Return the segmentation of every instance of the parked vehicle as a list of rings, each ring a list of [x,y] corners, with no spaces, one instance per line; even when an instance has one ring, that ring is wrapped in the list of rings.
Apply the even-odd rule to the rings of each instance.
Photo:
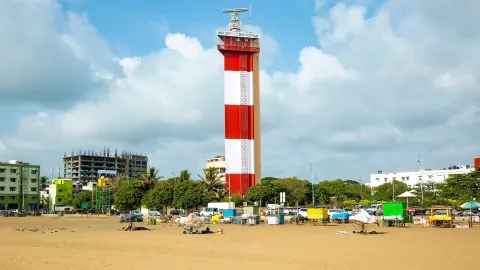
[[[415,215],[413,216],[417,215],[426,214],[427,210],[422,208],[418,206],[412,206],[407,209],[407,214],[410,215]]]
[[[381,204],[372,204],[371,206],[366,209],[366,212],[371,215],[383,215],[383,205]]]
[[[202,210],[200,212],[200,216],[207,217],[211,217],[220,213],[220,212],[218,208],[202,208]]]
[[[143,217],[144,215],[138,210],[133,210],[128,214],[133,214],[134,215]]]
[[[298,210],[298,214],[303,217],[306,218],[307,218],[307,208],[301,208]]]
[[[149,209],[149,213],[148,211],[149,216],[159,216],[161,215],[161,211],[160,211],[157,209]]]

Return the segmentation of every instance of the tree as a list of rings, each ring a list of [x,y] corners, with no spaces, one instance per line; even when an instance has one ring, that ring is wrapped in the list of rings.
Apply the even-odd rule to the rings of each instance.
[[[234,202],[236,207],[242,206],[245,200],[240,194],[236,193],[232,195],[230,199],[231,202]]]
[[[72,206],[78,209],[80,209],[83,202],[88,203],[88,208],[91,209],[95,208],[95,203],[92,199],[93,194],[92,191],[90,191],[86,190],[88,191],[83,191],[77,194],[72,200]]]
[[[218,169],[213,167],[208,167],[208,168],[204,170],[204,177],[198,175],[208,191],[211,192],[217,192],[220,190],[225,189],[225,185],[219,176]]]
[[[182,170],[180,173],[179,177],[178,178],[179,182],[183,182],[191,180],[191,173],[187,170]]]
[[[291,177],[286,179],[276,180],[279,184],[283,185],[284,189],[285,189],[286,201],[288,205],[294,205],[298,206],[298,205],[306,203],[308,200],[307,193],[308,195],[311,188],[309,182],[299,179],[295,177]]]
[[[473,171],[467,174],[457,174],[451,175],[445,180],[444,184],[437,186],[441,193],[441,197],[445,199],[458,199],[465,202],[470,200],[474,197],[478,197],[478,192],[480,188],[480,171]]]
[[[142,204],[148,208],[153,209],[151,208],[158,209],[164,209],[166,214],[168,206],[172,205],[174,196],[174,188],[171,182],[163,181],[157,184],[154,188],[148,191],[142,200]]]
[[[162,176],[158,176],[159,171],[154,167],[150,167],[148,171],[143,174],[140,178],[140,186],[143,190],[147,191],[155,187],[156,183],[161,179],[163,178]]]
[[[130,180],[128,176],[124,174],[119,174],[113,179],[112,186],[112,191],[114,194]]]
[[[114,202],[117,209],[126,210],[132,210],[137,209],[141,206],[141,202],[144,195],[145,195],[145,191],[142,187],[142,183],[138,180],[130,180],[117,191],[114,197]]]
[[[286,186],[281,183],[277,181],[264,181],[248,189],[247,193],[245,195],[245,199],[250,202],[259,202],[261,206],[270,203],[275,203],[275,201],[279,204],[279,192],[286,192]]]
[[[204,205],[213,200],[215,196],[213,192],[208,192],[203,182],[189,180],[176,185],[174,193],[173,206],[177,208],[185,208],[185,210],[190,208],[199,206]]]
[[[374,191],[373,197],[378,201],[392,201],[393,199],[393,185],[390,181],[389,183],[385,183],[375,188]],[[398,180],[394,180],[395,190],[395,196],[397,196],[407,191],[408,189],[408,185]]]
[[[45,190],[49,185],[49,181],[48,183],[49,178],[45,176],[41,176],[43,177],[40,177],[40,181],[39,186],[40,190]]]

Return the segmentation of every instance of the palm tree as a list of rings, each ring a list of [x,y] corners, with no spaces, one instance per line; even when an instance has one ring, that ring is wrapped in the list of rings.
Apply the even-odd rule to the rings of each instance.
[[[158,176],[159,171],[154,167],[150,167],[148,171],[143,174],[140,178],[140,179],[141,188],[148,190],[154,187],[159,180],[163,178],[162,176]]]
[[[188,170],[182,170],[180,174],[178,179],[180,183],[183,182],[187,181],[191,179],[191,172],[190,174]]]
[[[208,168],[204,170],[204,177],[198,175],[203,183],[204,183],[207,189],[207,191],[212,192],[218,193],[221,190],[225,189],[225,184],[224,184],[219,176],[219,173],[217,168],[209,167]]]

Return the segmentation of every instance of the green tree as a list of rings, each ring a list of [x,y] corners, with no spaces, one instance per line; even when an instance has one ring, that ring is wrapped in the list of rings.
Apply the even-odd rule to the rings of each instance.
[[[203,182],[197,181],[192,181],[190,180],[177,184],[174,193],[173,206],[177,208],[183,208],[187,209],[204,205],[211,201],[215,199],[215,194],[212,192],[208,192],[206,187]]]
[[[88,203],[89,210],[95,208],[95,204],[93,199],[92,201],[92,191],[90,191],[86,190],[88,191],[83,191],[77,194],[72,200],[72,206],[76,207],[74,208],[80,209],[83,202]]]
[[[154,167],[150,167],[148,171],[143,174],[140,178],[140,188],[141,188],[145,191],[147,191],[155,187],[155,186],[159,180],[163,178],[162,176],[158,176],[159,171]]]
[[[230,201],[235,203],[235,206],[238,207],[242,206],[245,200],[240,194],[236,193],[231,196]]]
[[[112,185],[111,189],[113,193],[115,193],[122,187],[130,180],[128,176],[124,174],[118,174],[114,179],[113,177]]]
[[[141,206],[141,202],[144,195],[145,195],[145,191],[142,187],[142,183],[138,180],[130,180],[117,191],[114,197],[114,202],[117,209],[126,210],[132,210],[137,209]]]
[[[275,203],[275,202],[279,203],[279,193],[287,191],[285,185],[277,181],[262,181],[261,183],[252,187],[248,189],[247,193],[245,195],[245,199],[250,202],[259,202],[261,206],[270,203]]]
[[[447,178],[443,184],[438,186],[438,188],[440,191],[440,197],[446,199],[457,199],[461,201],[466,202],[470,200],[474,197],[478,197],[478,192],[480,189],[480,171],[473,171],[467,174],[457,174],[451,175]]]
[[[216,192],[222,189],[225,189],[225,185],[219,176],[219,173],[217,168],[209,167],[208,168],[204,170],[204,177],[198,175],[205,186],[209,192]]]
[[[43,177],[40,177],[40,183],[39,183],[40,185],[39,186],[40,190],[45,190],[49,185],[48,181],[49,179],[49,178],[45,176],[41,176]]]
[[[288,205],[294,205],[298,206],[307,202],[309,198],[307,196],[311,188],[309,182],[294,177],[277,180],[275,181],[283,186],[279,189],[285,189],[286,201]]]
[[[148,191],[142,200],[142,204],[148,208],[153,209],[151,208],[160,209],[164,209],[165,213],[167,212],[167,207],[172,205],[174,196],[174,188],[171,182],[163,181],[157,184],[154,188]]]
[[[389,183],[385,183],[375,188],[374,191],[373,197],[378,201],[393,201],[393,185],[390,181]],[[395,190],[395,200],[399,200],[396,196],[400,195],[408,190],[408,185],[398,180],[394,180]]]
[[[179,182],[183,182],[191,180],[191,173],[187,170],[182,170],[180,173],[179,177],[178,178]]]

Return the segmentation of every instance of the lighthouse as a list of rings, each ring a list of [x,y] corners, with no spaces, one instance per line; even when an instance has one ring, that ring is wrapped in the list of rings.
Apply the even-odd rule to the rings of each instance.
[[[249,11],[245,8],[239,9],[225,9],[223,13],[229,13],[231,18],[227,31],[217,31],[219,42],[217,47],[224,57],[224,95],[225,117],[225,147],[226,173],[226,187],[230,193],[237,193],[244,196],[248,189],[261,181],[260,114],[259,56],[260,50],[260,42],[258,34],[243,29],[238,13]]]

